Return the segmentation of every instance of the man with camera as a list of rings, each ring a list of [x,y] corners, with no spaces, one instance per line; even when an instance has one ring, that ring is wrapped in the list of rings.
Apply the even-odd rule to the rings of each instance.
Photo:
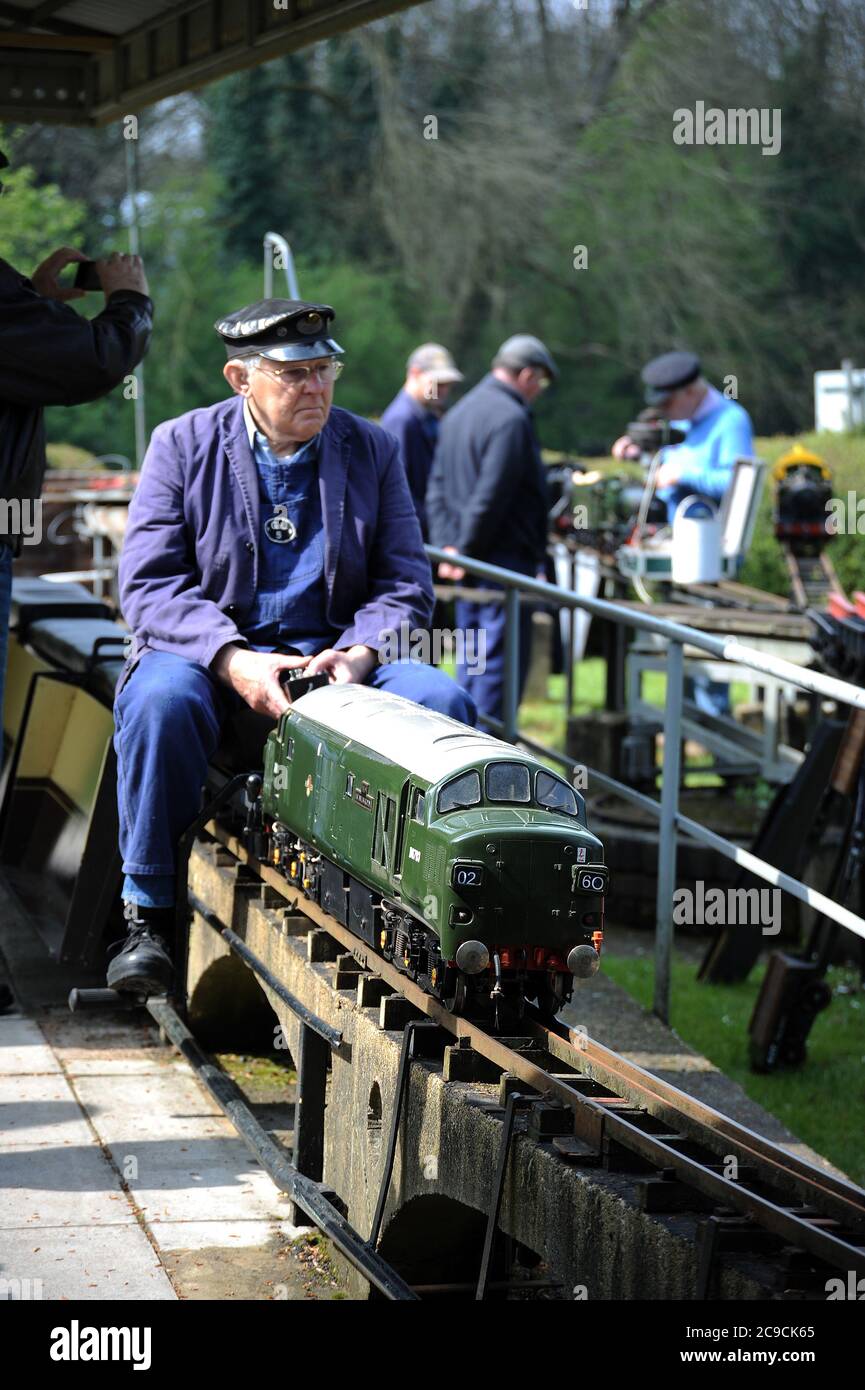
[[[666,503],[670,521],[683,497],[696,493],[719,503],[730,484],[736,459],[753,454],[753,429],[750,418],[742,406],[722,394],[703,377],[700,359],[693,352],[673,351],[654,358],[644,366],[641,373],[647,404],[666,420],[685,423],[686,434],[681,442],[666,446],[656,478],[657,495]],[[626,434],[616,440],[611,451],[617,459],[637,459],[641,451],[639,445]]]
[[[147,351],[152,329],[153,307],[140,257],[116,254],[93,264],[78,250],[63,246],[47,258],[29,279],[0,258],[0,495],[10,515],[9,502],[32,503],[40,496],[46,463],[43,409],[51,405],[73,406],[105,396],[132,373]],[[5,673],[13,558],[20,551],[21,535],[0,534],[0,709]],[[107,304],[91,321],[75,312],[66,302],[84,296],[86,288],[60,284],[59,275],[69,264],[82,263],[104,293]],[[7,157],[0,151],[0,171],[9,165]]]

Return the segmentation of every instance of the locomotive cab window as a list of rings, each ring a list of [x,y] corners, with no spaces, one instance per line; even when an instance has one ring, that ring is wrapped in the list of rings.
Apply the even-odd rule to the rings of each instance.
[[[477,771],[469,771],[456,776],[441,789],[438,796],[437,811],[441,814],[478,805],[481,801],[481,792],[480,777]]]
[[[424,822],[425,794],[423,790],[419,788],[415,788],[413,792],[411,816],[416,821],[420,823]]]
[[[354,784],[355,778],[353,773],[349,772],[346,777],[345,790],[345,797],[352,797],[354,789]]]
[[[578,813],[578,806],[576,796],[572,788],[561,779],[548,772],[540,771],[536,775],[535,794],[537,803],[543,807],[576,817]]]
[[[486,798],[491,801],[519,803],[529,803],[531,799],[531,778],[529,768],[524,764],[513,762],[497,762],[487,765],[485,779]]]

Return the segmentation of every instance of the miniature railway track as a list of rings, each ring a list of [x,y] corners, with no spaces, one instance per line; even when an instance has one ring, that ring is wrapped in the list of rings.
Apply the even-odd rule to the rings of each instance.
[[[655,1213],[688,1212],[708,1215],[699,1257],[706,1283],[716,1254],[723,1250],[776,1250],[802,1287],[816,1286],[827,1269],[865,1273],[865,1192],[777,1146],[588,1037],[561,1032],[526,1017],[520,1038],[497,1038],[469,1019],[453,1014],[273,870],[254,859],[235,835],[213,819],[204,830],[305,917],[344,946],[365,970],[371,971],[427,1018],[503,1073],[502,1093],[528,1088],[546,1113],[543,1137],[551,1140],[564,1160],[590,1168],[599,1166],[635,1174],[642,1208]]]

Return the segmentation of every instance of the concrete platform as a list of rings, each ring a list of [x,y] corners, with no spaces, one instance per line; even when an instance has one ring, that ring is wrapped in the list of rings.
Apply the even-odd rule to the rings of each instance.
[[[50,959],[41,934],[31,929],[0,885],[0,948],[13,958],[0,961],[0,980],[8,980],[27,1007],[0,1015],[0,1298],[57,1300],[300,1299],[332,1297],[335,1290],[295,1243],[304,1234],[289,1221],[287,1203],[177,1053],[163,1044],[147,1014],[72,1015],[59,1002],[74,981]]]

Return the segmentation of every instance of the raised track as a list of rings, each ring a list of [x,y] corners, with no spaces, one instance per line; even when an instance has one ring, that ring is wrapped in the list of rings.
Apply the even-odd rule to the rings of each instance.
[[[550,1114],[547,1134],[566,1161],[641,1175],[641,1203],[647,1211],[707,1213],[701,1263],[707,1284],[715,1256],[725,1250],[777,1254],[802,1292],[821,1287],[827,1271],[865,1273],[865,1191],[781,1148],[588,1037],[524,1018],[519,1038],[499,1038],[468,1018],[453,1015],[390,962],[374,953],[350,931],[285,881],[279,873],[254,859],[230,829],[212,819],[205,830],[237,860],[353,955],[362,968],[379,978],[424,1016],[502,1073],[502,1096],[515,1089],[546,1102]]]

